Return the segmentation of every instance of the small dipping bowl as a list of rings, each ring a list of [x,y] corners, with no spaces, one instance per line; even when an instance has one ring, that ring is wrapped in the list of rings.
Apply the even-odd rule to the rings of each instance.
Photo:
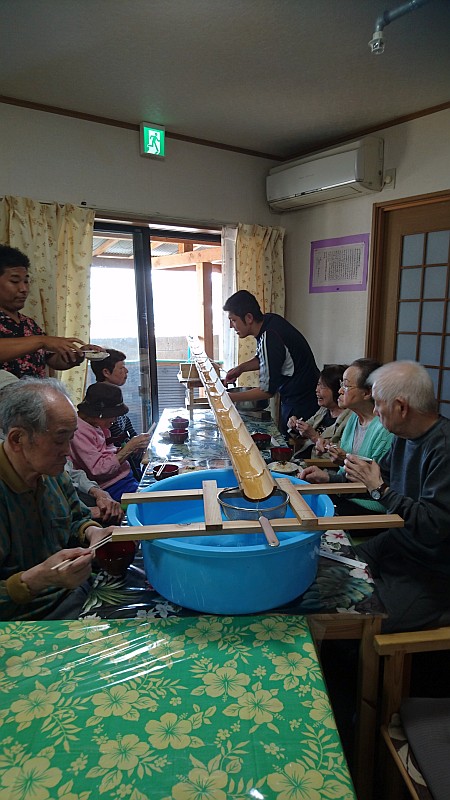
[[[136,553],[136,542],[128,541],[109,542],[96,550],[95,555],[95,559],[99,566],[110,575],[117,577],[125,575],[127,569],[133,561]]]
[[[268,434],[257,432],[253,434],[252,433],[251,437],[257,446],[259,450],[267,449],[270,444],[271,440],[271,436]]]
[[[169,435],[169,438],[172,443],[182,444],[186,441],[188,437],[188,433],[186,429],[172,429],[168,431]]]
[[[160,464],[153,467],[153,473],[154,479],[158,481],[166,478],[176,476],[179,472],[179,467],[175,464],[168,463],[164,464],[164,466]],[[158,475],[159,469],[161,471]]]
[[[271,462],[285,462],[290,461],[293,454],[293,448],[289,447],[278,446],[270,448],[271,458]]]
[[[188,428],[189,426],[189,420],[186,419],[182,417],[176,417],[171,420],[172,428],[175,429],[180,430],[184,430]]]
[[[289,498],[287,492],[277,488],[269,498],[255,502],[247,500],[243,495],[239,487],[221,489],[216,497],[227,519],[232,520],[258,520],[260,516],[264,516],[269,519],[285,518]]]

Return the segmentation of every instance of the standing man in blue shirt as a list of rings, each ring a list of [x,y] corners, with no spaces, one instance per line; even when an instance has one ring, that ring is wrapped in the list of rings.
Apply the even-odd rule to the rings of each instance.
[[[303,335],[280,315],[272,313],[263,314],[256,298],[247,290],[240,290],[229,297],[222,309],[228,313],[230,325],[241,339],[251,335],[257,340],[256,356],[228,371],[225,381],[234,382],[243,372],[259,370],[259,388],[254,388],[242,393],[228,392],[232,401],[257,400],[269,398],[279,391],[281,401],[280,430],[285,434],[287,430],[287,422],[290,416],[309,418],[317,411],[316,387],[319,375],[319,371],[309,344]]]

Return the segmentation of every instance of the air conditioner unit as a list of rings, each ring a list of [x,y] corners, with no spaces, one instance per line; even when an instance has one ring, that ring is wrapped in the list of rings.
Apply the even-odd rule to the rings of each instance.
[[[375,137],[369,137],[329,150],[319,152],[311,156],[291,161],[271,169],[266,179],[267,199],[271,208],[275,210],[290,210],[325,202],[350,198],[382,190],[383,183],[383,140]]]

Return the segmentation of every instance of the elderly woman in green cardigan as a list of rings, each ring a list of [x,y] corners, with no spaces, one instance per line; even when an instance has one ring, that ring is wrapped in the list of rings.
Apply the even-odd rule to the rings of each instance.
[[[381,365],[375,360],[362,358],[352,362],[344,372],[339,393],[338,405],[342,409],[348,409],[353,412],[345,427],[341,440],[340,447],[332,444],[328,446],[327,451],[330,458],[340,466],[338,472],[331,475],[326,471],[314,466],[308,467],[298,474],[300,478],[311,483],[346,482],[347,480],[343,466],[346,453],[352,453],[378,462],[383,454],[389,450],[393,437],[381,424],[374,412],[374,404],[371,394],[371,388],[368,382],[369,375]],[[378,502],[360,495],[351,498],[347,495],[331,496],[335,504],[337,513],[341,515],[385,513],[385,508]]]

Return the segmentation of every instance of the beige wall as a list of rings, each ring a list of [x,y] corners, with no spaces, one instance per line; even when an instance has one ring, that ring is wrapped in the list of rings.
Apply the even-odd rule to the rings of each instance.
[[[85,201],[90,207],[129,214],[147,215],[157,222],[161,219],[220,225],[235,222],[255,222],[266,224],[271,216],[265,200],[265,176],[272,164],[270,160],[168,139],[165,160],[161,161],[141,157],[139,153],[139,136],[137,132],[57,115],[0,104],[0,193],[28,197],[42,201],[70,202],[78,205]]]
[[[450,189],[450,109],[420,119],[378,132],[385,142],[385,169],[396,168],[396,188],[385,188],[382,192],[360,198],[334,202],[299,211],[272,216],[287,230],[285,242],[287,318],[302,331],[309,341],[320,368],[325,363],[344,363],[363,355],[366,335],[367,292],[327,293],[309,295],[309,265],[311,241],[371,232],[373,204],[380,202],[416,195]]]
[[[272,163],[267,160],[168,139],[166,160],[161,162],[139,157],[138,133],[80,120],[0,104],[0,136],[2,155],[0,162],[0,192],[45,201],[85,203],[99,209],[146,215],[155,221],[171,220],[219,225],[235,222],[281,225],[287,230],[285,256],[287,295],[286,317],[308,337],[320,367],[327,362],[350,360],[363,354],[366,329],[367,292],[308,295],[310,241],[370,232],[374,202],[450,189],[450,109],[379,132],[385,142],[385,169],[396,168],[396,186],[370,196],[326,204],[292,213],[276,214],[269,210],[265,200],[265,177]]]

